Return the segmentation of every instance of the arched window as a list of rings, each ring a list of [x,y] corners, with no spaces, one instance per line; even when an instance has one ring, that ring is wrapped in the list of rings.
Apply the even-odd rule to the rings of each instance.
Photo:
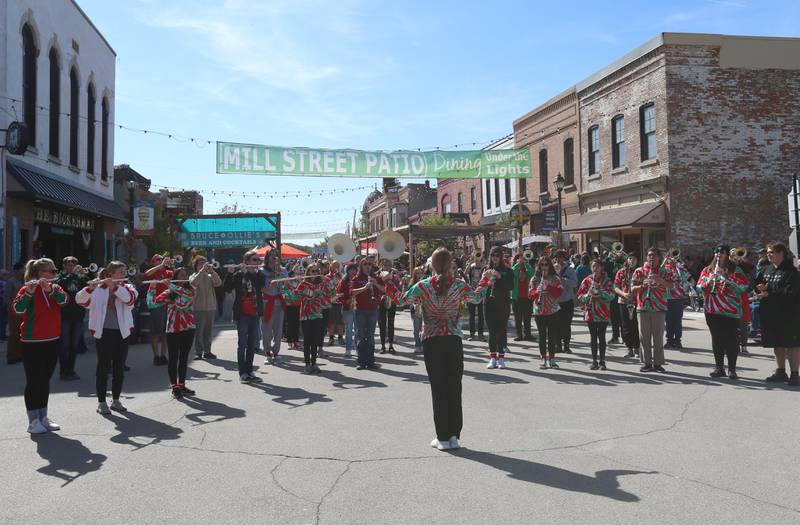
[[[104,97],[102,103],[102,124],[101,137],[102,135],[101,144],[101,180],[108,180],[108,166],[109,144],[109,129],[110,124],[109,119],[109,114],[110,110],[108,97]]]
[[[36,61],[38,52],[32,28],[29,24],[25,24],[22,29],[23,53],[23,100],[24,122],[27,127],[30,144],[35,146],[36,142],[36,121],[37,67]]]
[[[449,213],[451,212],[451,197],[448,195],[446,195],[442,197],[441,204],[441,210],[442,214]]]
[[[87,160],[86,162],[88,174],[94,174],[95,148],[96,113],[95,112],[96,102],[95,89],[93,84],[89,83],[87,90]]]
[[[77,69],[74,66],[70,71],[70,143],[69,164],[74,167],[78,167],[78,142],[79,138],[78,134],[79,130],[79,81]]]
[[[548,162],[547,151],[548,150],[544,149],[539,151],[539,171],[540,193],[546,193],[548,190]]]
[[[574,185],[574,142],[572,138],[569,138],[564,141],[564,177],[566,186]]]
[[[49,154],[54,157],[59,158],[60,120],[60,69],[58,53],[54,46],[49,53]]]

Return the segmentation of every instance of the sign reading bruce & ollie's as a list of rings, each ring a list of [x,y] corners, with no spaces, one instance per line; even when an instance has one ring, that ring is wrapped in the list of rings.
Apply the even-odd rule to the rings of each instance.
[[[34,221],[44,223],[90,231],[95,230],[95,223],[93,219],[87,218],[72,214],[42,208],[34,207]]]
[[[532,174],[529,149],[476,150],[468,151],[365,151],[348,149],[340,150],[280,147],[217,142],[217,173],[224,174],[296,176],[347,177],[437,178],[446,179],[491,178],[503,179],[526,178]]]
[[[275,232],[239,231],[234,232],[228,231],[218,231],[214,232],[181,232],[180,236],[183,246],[188,247],[251,247],[255,245],[261,245],[267,239],[275,239]]]

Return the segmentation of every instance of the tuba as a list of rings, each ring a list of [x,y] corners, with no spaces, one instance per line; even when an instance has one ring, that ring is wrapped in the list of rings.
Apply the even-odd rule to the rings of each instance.
[[[392,230],[385,230],[376,238],[376,248],[379,256],[384,259],[394,260],[402,256],[405,249],[405,240],[402,235]]]
[[[327,245],[328,247],[328,254],[332,259],[342,263],[348,262],[354,258],[356,254],[356,247],[352,240],[346,235],[341,233],[337,233],[329,237]]]

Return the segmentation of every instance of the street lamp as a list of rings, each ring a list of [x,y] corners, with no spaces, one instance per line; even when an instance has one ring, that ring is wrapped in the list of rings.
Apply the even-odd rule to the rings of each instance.
[[[565,180],[561,173],[559,172],[555,180],[555,186],[557,191],[558,197],[558,223],[557,221],[558,229],[558,246],[561,247],[562,237],[562,193],[565,186]]]

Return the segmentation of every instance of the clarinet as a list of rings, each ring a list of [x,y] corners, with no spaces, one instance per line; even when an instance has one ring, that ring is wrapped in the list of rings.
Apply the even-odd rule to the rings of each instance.
[[[715,254],[714,280],[710,292],[711,295],[716,295],[717,291],[717,283],[719,279],[719,272],[720,268],[719,261],[719,254]]]
[[[651,298],[652,288],[652,283],[653,271],[652,266],[651,266],[648,271],[647,280],[649,282],[645,296],[645,299],[648,300]]]
[[[626,307],[628,311],[629,320],[633,320],[635,313],[635,307],[636,309],[635,303],[631,302],[630,296],[631,280],[631,272],[626,268],[626,278],[628,297],[626,300]]]

